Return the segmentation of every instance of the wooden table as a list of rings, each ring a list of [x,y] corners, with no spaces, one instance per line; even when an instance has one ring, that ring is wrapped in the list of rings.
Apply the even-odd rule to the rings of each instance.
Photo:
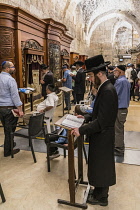
[[[25,95],[27,95],[27,98],[30,99],[30,108],[32,112],[33,110],[33,92],[28,93],[28,94],[21,92],[20,92],[22,100],[23,106],[23,113],[25,110],[25,106],[24,108],[25,102]]]
[[[77,142],[78,146],[78,178],[79,179],[75,180],[75,174],[74,157],[74,136],[70,134],[72,129],[68,127],[64,126],[61,124],[64,119],[65,119],[67,115],[65,115],[59,120],[54,124],[61,127],[62,127],[68,130],[68,175],[69,185],[70,201],[69,201],[58,199],[58,203],[72,206],[77,207],[84,209],[87,209],[87,205],[86,202],[88,194],[89,188],[89,186],[87,189],[85,194],[84,201],[83,203],[77,203],[75,202],[75,198],[76,190],[79,184],[83,184],[87,185],[89,183],[84,181],[83,180],[83,136],[77,137],[79,138]]]

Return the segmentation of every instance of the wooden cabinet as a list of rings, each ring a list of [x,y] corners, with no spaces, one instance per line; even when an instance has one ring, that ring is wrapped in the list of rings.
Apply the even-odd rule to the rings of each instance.
[[[87,55],[79,55],[79,60],[85,63],[85,60],[89,58],[88,57]],[[86,68],[84,64],[83,68]]]
[[[70,56],[69,52],[65,49],[64,48],[61,52],[61,65],[62,67],[65,63],[66,64],[70,65]]]
[[[75,63],[75,62],[79,60],[79,53],[74,52],[70,52],[70,63],[71,65]]]
[[[10,5],[0,3],[0,63],[6,60],[13,62],[16,68],[16,73],[15,78],[18,84],[18,87],[27,87],[27,86],[35,83],[38,86],[40,77],[40,64],[44,63],[50,66],[50,70],[54,73],[54,76],[56,79],[62,76],[61,67],[65,62],[69,63],[70,55],[70,46],[72,38],[66,34],[67,30],[65,25],[54,20],[50,18],[42,20],[36,17],[22,9],[18,7],[14,7]],[[36,88],[39,93],[39,87]]]

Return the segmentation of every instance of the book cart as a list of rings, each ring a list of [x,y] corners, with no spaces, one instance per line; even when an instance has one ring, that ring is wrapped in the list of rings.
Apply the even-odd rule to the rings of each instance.
[[[84,209],[87,209],[88,207],[86,203],[87,198],[90,186],[89,187],[88,182],[83,180],[83,136],[77,137],[82,139],[78,139],[77,143],[78,155],[78,177],[76,181],[75,177],[75,173],[74,158],[74,137],[71,133],[72,128],[67,127],[63,125],[62,124],[63,120],[65,119],[67,115],[65,115],[54,124],[68,130],[68,168],[68,172],[69,188],[70,200],[68,201],[60,199],[58,199],[58,203],[76,207]],[[83,200],[83,203],[76,203],[76,199],[75,198],[77,189],[79,184],[86,185],[87,185]]]

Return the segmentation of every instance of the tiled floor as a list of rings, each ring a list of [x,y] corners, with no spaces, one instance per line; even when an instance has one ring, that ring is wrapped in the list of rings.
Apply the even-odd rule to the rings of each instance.
[[[0,210],[61,210],[76,209],[76,208],[58,204],[57,201],[58,198],[62,199],[69,200],[68,184],[68,180],[67,157],[66,159],[61,156],[55,160],[51,161],[51,172],[49,173],[47,172],[46,159],[46,153],[36,153],[37,163],[33,163],[31,152],[27,151],[20,151],[13,160],[9,157],[5,158],[3,156],[3,148],[0,148],[0,181],[2,185],[5,195],[6,199],[6,203],[1,203],[0,199]],[[88,204],[88,210],[102,210],[100,209],[109,210],[140,210],[140,166],[116,163],[117,184],[110,188],[109,203],[108,207],[92,206]],[[125,131],[135,131],[140,132],[140,102],[131,102],[127,119],[125,126]],[[83,195],[85,188],[84,186],[79,186],[76,196],[76,202],[82,202]],[[55,121],[58,119],[57,116],[61,115],[62,107],[57,107],[55,117]],[[0,145],[3,144],[3,131],[4,130],[0,129]],[[84,160],[84,175],[86,181],[87,179],[86,175],[87,171],[87,166]],[[75,158],[75,163],[77,167],[77,158]]]

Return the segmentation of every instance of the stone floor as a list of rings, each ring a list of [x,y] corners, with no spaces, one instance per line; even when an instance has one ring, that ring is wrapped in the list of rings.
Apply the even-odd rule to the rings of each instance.
[[[69,200],[68,181],[68,169],[67,158],[65,159],[62,155],[58,158],[51,161],[51,172],[49,173],[47,172],[46,159],[46,154],[36,152],[37,163],[33,163],[31,152],[27,151],[20,151],[12,160],[11,157],[3,158],[3,148],[0,148],[0,181],[2,185],[6,199],[6,203],[1,203],[0,199],[0,210],[61,210],[76,209],[76,208],[58,204],[57,201],[58,198],[66,200]],[[140,210],[140,167],[135,165],[130,165],[126,164],[116,163],[117,184],[111,188],[110,186],[109,204],[107,207],[94,206],[88,205],[88,210],[102,210],[100,209],[109,210]],[[129,112],[125,126],[125,131],[135,131],[140,132],[140,102],[131,102],[129,109]],[[82,200],[85,188],[84,186],[79,186],[76,196],[76,202],[82,202]],[[61,115],[62,111],[62,107],[60,105],[55,112],[55,121],[57,120],[59,115]],[[4,129],[0,128],[0,145],[3,144],[3,130]],[[84,175],[86,181],[87,179],[87,166],[84,159]],[[75,164],[77,169],[77,159],[75,156]]]

